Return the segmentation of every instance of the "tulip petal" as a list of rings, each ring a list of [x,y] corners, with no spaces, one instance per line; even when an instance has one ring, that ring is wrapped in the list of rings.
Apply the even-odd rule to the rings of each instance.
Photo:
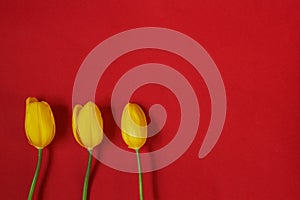
[[[78,118],[79,113],[82,108],[82,106],[78,104],[78,105],[75,106],[73,110],[72,121],[72,125],[73,133],[74,137],[78,144],[80,144],[83,148],[84,146],[84,144],[82,143],[78,134],[78,130],[77,126]]]
[[[132,120],[138,125],[141,126],[146,126],[147,124],[146,120],[145,120],[146,118],[144,113],[140,106],[137,106],[139,105],[133,103],[129,103],[128,106],[128,111]]]
[[[42,123],[41,124],[41,128],[44,140],[43,141],[43,146],[48,146],[46,145],[50,144],[54,137],[56,130],[56,128],[53,114],[49,104],[47,102],[43,101],[42,100],[39,104],[41,119]]]
[[[33,142],[34,138],[31,137],[35,137],[34,135],[39,133],[39,131],[37,127],[38,126],[37,121],[38,121],[37,114],[37,104],[33,103],[28,103],[26,106],[25,126],[25,132],[29,142],[31,145],[35,146],[35,143]],[[37,145],[36,147],[38,148]]]
[[[34,102],[38,102],[37,98],[33,97],[28,97],[26,100],[26,105],[27,105]]]

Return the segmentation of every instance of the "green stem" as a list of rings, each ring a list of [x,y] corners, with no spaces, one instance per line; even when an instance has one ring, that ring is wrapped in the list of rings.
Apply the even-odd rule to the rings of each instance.
[[[32,200],[33,195],[35,188],[36,184],[40,169],[42,156],[42,149],[38,149],[38,160],[37,162],[36,169],[33,180],[32,181],[32,182],[28,196],[28,200]]]
[[[136,154],[138,166],[139,180],[139,186],[140,200],[141,200],[145,199],[143,197],[143,188],[142,177],[141,166],[139,152],[137,148],[136,150]]]
[[[89,149],[88,151],[89,155],[88,160],[88,164],[85,177],[84,185],[83,189],[82,200],[86,200],[87,198],[88,186],[90,171],[92,159],[92,149]]]

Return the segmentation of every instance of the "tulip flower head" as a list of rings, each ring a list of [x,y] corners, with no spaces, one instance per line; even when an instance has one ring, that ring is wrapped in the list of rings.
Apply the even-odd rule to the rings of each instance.
[[[132,103],[128,103],[125,107],[122,114],[121,126],[122,132],[122,137],[124,141],[128,146],[128,148],[135,149],[139,149],[145,144],[147,136],[147,123],[145,115],[143,111],[139,105]]]
[[[42,149],[48,145],[50,144],[54,137],[55,133],[55,123],[52,111],[48,103],[44,101],[39,102],[36,98],[32,97],[28,97],[26,100],[26,105],[25,126],[25,130],[27,138],[30,144],[37,148],[38,149]]]
[[[88,149],[92,149],[99,144],[100,144],[103,138],[103,122],[102,118],[101,113],[96,104],[90,101],[89,102],[84,105],[85,106],[77,105],[75,106],[73,110],[72,123],[73,133],[76,140],[81,146],[86,148]]]

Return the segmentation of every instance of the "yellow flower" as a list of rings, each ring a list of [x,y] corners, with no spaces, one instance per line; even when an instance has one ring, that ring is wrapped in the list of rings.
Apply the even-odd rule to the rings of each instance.
[[[145,115],[143,111],[139,105],[132,103],[128,103],[125,107],[123,111],[122,116],[121,123],[122,137],[124,141],[128,146],[128,148],[134,149],[137,150],[141,148],[144,144],[146,142],[147,134],[147,123]]]
[[[54,137],[55,133],[55,123],[52,111],[48,103],[44,101],[39,102],[36,98],[32,97],[28,97],[26,100],[26,105],[25,126],[25,130],[29,143],[38,149],[42,149],[49,144],[50,144]]]
[[[96,104],[90,101],[83,106],[83,107],[80,105],[76,105],[73,110],[72,123],[73,133],[76,140],[81,146],[86,148],[90,150],[92,149],[99,144],[100,144],[103,138],[103,121],[101,115],[101,113]]]

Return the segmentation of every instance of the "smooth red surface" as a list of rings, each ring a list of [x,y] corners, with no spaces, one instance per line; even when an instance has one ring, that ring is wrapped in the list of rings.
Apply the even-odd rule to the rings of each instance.
[[[0,170],[1,183],[0,190],[1,199],[26,199],[35,168],[37,157],[37,150],[28,144],[24,131],[25,100],[27,96],[35,96],[50,103],[53,109],[57,126],[56,136],[53,142],[44,152],[41,171],[35,194],[35,199],[81,199],[83,182],[87,161],[87,152],[77,144],[72,135],[71,122],[72,87],[77,71],[83,60],[92,49],[102,41],[115,34],[128,29],[147,26],[165,27],[179,31],[190,36],[203,45],[218,66],[226,87],[228,106],[226,122],[220,139],[211,153],[203,160],[198,159],[198,152],[208,126],[210,117],[210,101],[206,86],[203,81],[186,61],[173,54],[156,50],[143,50],[130,53],[119,58],[108,69],[98,85],[97,102],[103,114],[105,131],[112,140],[121,147],[127,149],[121,139],[120,132],[113,121],[109,105],[111,92],[115,83],[122,74],[136,65],[155,61],[172,66],[186,76],[196,90],[201,106],[201,120],[198,133],[193,143],[180,159],[162,170],[143,174],[145,200],[154,199],[165,199],[254,200],[276,199],[295,200],[300,199],[300,77],[300,8],[299,1],[294,0],[284,1],[220,1],[114,1],[51,1],[0,1],[0,78],[1,132],[0,145],[1,149]],[[94,160],[89,190],[90,199],[138,199],[138,182],[137,175],[116,171]],[[175,136],[179,120],[178,103],[174,95],[163,87],[148,85],[138,90],[132,98],[146,109],[154,103],[163,103],[169,113],[166,125],[158,135],[148,140],[143,152],[163,147]]]

